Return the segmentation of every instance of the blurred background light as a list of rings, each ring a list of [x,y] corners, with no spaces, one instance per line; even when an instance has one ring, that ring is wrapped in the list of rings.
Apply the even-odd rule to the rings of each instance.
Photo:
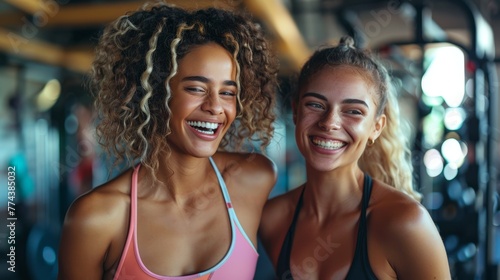
[[[60,95],[61,90],[61,86],[60,82],[56,79],[50,79],[45,85],[36,98],[36,106],[38,110],[38,111],[43,112],[49,110],[56,102]]]
[[[474,189],[470,187],[467,187],[461,194],[461,202],[465,205],[472,205],[475,201],[476,197],[476,193]]]
[[[429,107],[440,106],[443,104],[443,98],[440,96],[429,96],[424,94],[424,95],[421,96],[422,102]]]
[[[443,205],[444,200],[443,195],[441,192],[431,192],[424,196],[422,203],[427,209],[432,210],[436,210],[440,209]]]
[[[449,163],[445,165],[443,172],[445,179],[449,181],[454,179],[458,174],[458,170],[457,166],[453,163]]]
[[[468,243],[468,244],[462,247],[459,251],[457,255],[457,256],[460,262],[461,260],[462,262],[472,258],[472,257],[476,255],[477,250],[477,246],[473,243]]]
[[[422,78],[422,89],[424,94],[431,97],[437,97],[441,96],[449,107],[457,107],[461,105],[465,94],[465,78],[464,76],[465,60],[463,52],[457,47],[453,46],[444,46],[427,50],[425,55],[429,57],[430,63]]]
[[[442,173],[443,169],[443,159],[440,154],[438,150],[434,149],[429,149],[429,150],[425,152],[423,161],[426,168],[427,174],[431,177],[436,177],[440,175]]]
[[[444,109],[442,106],[432,107],[431,113],[424,117],[422,122],[423,128],[423,140],[425,145],[429,147],[433,147],[439,145],[441,142],[443,137],[444,131],[443,119],[444,117]]]
[[[463,149],[465,148],[466,150],[466,146],[461,144],[458,140],[453,138],[448,138],[450,139],[445,140],[442,145],[441,148],[441,152],[444,158],[448,162],[452,164],[456,167],[460,167],[464,163],[464,159],[468,151]]]
[[[444,123],[445,127],[449,130],[457,130],[461,128],[464,122],[466,117],[466,113],[464,109],[459,107],[460,108],[447,108],[445,111],[444,119]]]

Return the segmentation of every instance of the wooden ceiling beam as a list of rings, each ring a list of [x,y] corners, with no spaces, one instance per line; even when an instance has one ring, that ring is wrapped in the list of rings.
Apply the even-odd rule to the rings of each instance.
[[[49,27],[58,26],[69,26],[73,27],[84,26],[96,26],[106,24],[131,11],[135,11],[147,1],[142,1],[125,2],[121,2],[85,4],[61,5],[58,12],[52,15],[48,14],[48,17],[45,22],[45,26]],[[197,9],[217,6],[223,8],[230,9],[235,8],[230,5],[230,1],[216,0],[199,0],[195,1],[177,0],[170,0],[168,3],[187,9]]]
[[[65,68],[81,73],[85,73],[89,71],[94,57],[92,50],[78,50],[64,49],[56,45],[51,44],[33,39],[27,39],[11,31],[3,29],[0,29],[0,52],[5,52],[15,56],[19,56],[23,58],[51,65],[59,66]]]
[[[293,19],[284,5],[278,0],[200,0],[196,1],[172,0],[168,2],[187,9],[196,9],[216,6],[220,8],[231,9],[236,9],[242,4],[252,13],[263,21],[278,41],[274,44],[282,57],[286,58],[293,67],[299,69],[310,54],[310,52]],[[51,14],[47,8],[40,7],[42,0],[5,0],[26,12],[33,13],[34,17],[38,11],[46,11],[48,17],[43,28],[50,26],[79,26],[100,25],[108,23],[129,11],[133,11],[144,4],[144,0],[122,3],[61,5],[56,12],[56,7],[52,7]],[[91,51],[71,50],[66,50],[61,47],[32,39],[28,39],[5,29],[0,29],[0,50],[16,55],[42,62],[67,68],[80,72],[87,72],[90,68],[94,55]],[[1,17],[0,22],[5,21],[1,26],[15,25],[19,25],[24,15],[13,11],[8,17]],[[49,0],[44,2],[51,3]]]
[[[83,26],[102,25],[110,22],[130,11],[136,10],[148,1],[140,0],[129,2],[95,3],[89,4],[58,4],[55,0],[51,1],[47,0],[3,0],[23,12],[33,16],[35,20],[39,20],[43,27],[64,26],[69,26],[74,27]],[[218,7],[228,9],[234,9],[239,0],[228,1],[222,0],[199,0],[195,1],[177,0],[169,0],[168,3],[187,9],[197,9],[211,7]],[[16,11],[17,12],[9,12],[2,15],[9,17],[0,19],[1,26],[10,26],[17,21],[18,23],[25,15]]]
[[[280,0],[244,0],[245,5],[249,11],[268,25],[268,27],[274,34],[278,40],[277,44],[281,50],[285,52],[285,56],[289,58],[296,69],[300,69],[300,68],[310,55],[310,51],[299,30],[294,20],[287,9]]]
[[[24,22],[22,18],[26,15],[21,12],[15,11],[14,12],[10,11],[8,12],[1,12],[0,15],[0,26],[3,27],[12,27],[21,26],[26,23]]]
[[[140,0],[139,2],[125,2],[92,4],[77,4],[63,8],[55,15],[47,21],[47,27],[62,26],[67,26],[76,27],[81,26],[85,27],[102,25],[110,22],[125,14],[126,12],[135,10],[144,4]]]
[[[35,14],[36,12],[43,11],[48,5],[49,4],[45,4],[42,0],[5,0],[3,1],[18,9],[26,13],[31,14]],[[58,5],[54,0],[53,4]]]

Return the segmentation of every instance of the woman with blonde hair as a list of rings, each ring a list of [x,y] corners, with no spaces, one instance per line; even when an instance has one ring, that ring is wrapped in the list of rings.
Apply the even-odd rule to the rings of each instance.
[[[351,37],[346,36],[341,39],[339,45],[322,48],[315,52],[302,68],[298,80],[298,91],[292,102],[296,141],[299,149],[305,160],[307,180],[302,186],[269,201],[265,207],[261,223],[260,236],[280,279],[451,279],[445,250],[437,229],[425,208],[419,203],[420,195],[413,189],[411,161],[406,132],[399,114],[397,101],[391,89],[387,70],[367,51],[355,48]]]

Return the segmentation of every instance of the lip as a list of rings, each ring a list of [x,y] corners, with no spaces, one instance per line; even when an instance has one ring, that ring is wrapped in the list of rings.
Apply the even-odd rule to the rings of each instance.
[[[186,126],[198,137],[204,140],[212,141],[213,140],[217,139],[223,129],[224,125],[222,122],[210,120],[189,120],[185,122]],[[213,134],[209,134],[197,129],[193,124],[196,125],[207,128],[216,124],[217,128],[214,130]]]

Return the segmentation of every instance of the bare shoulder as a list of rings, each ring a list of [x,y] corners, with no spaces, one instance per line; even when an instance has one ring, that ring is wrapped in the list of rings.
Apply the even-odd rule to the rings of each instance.
[[[101,279],[105,271],[110,269],[115,264],[121,250],[127,231],[130,198],[129,197],[131,171],[127,171],[113,180],[82,195],[75,200],[67,211],[62,230],[59,253],[59,279]]]
[[[267,173],[274,176],[277,170],[275,163],[268,157],[262,154],[256,153],[237,153],[223,152],[219,152],[214,155],[214,160],[219,164],[220,162],[223,168],[223,172],[237,172],[243,170],[250,173],[254,172],[257,173]]]
[[[276,264],[280,249],[293,217],[298,200],[303,187],[300,187],[268,200],[264,208],[259,229],[259,236],[273,264]]]
[[[449,279],[449,267],[446,252],[440,235],[428,211],[420,203],[409,196],[397,190],[378,181],[375,181],[369,208],[369,220],[368,225],[371,239],[376,241],[380,245],[387,260],[401,279]]]
[[[91,226],[95,225],[104,226],[108,225],[108,222],[112,222],[116,217],[116,216],[127,212],[122,210],[128,208],[129,199],[130,171],[128,171],[120,175],[116,178],[104,184],[93,189],[77,198],[71,205],[65,217],[65,224],[72,224],[76,223],[85,225],[86,226]]]
[[[380,219],[384,221],[384,230],[390,230],[392,225],[396,226],[399,230],[403,225],[410,227],[417,223],[428,221],[429,216],[427,210],[417,201],[408,195],[400,191],[377,180],[374,180],[374,185],[371,196],[369,212],[370,214],[370,219],[376,221]]]
[[[277,168],[275,164],[271,159],[264,155],[256,153],[237,153],[219,152],[213,157],[225,180],[233,182],[234,185],[241,186],[247,190],[253,190],[254,192],[260,190],[267,196],[274,185],[275,185],[277,177]]]

